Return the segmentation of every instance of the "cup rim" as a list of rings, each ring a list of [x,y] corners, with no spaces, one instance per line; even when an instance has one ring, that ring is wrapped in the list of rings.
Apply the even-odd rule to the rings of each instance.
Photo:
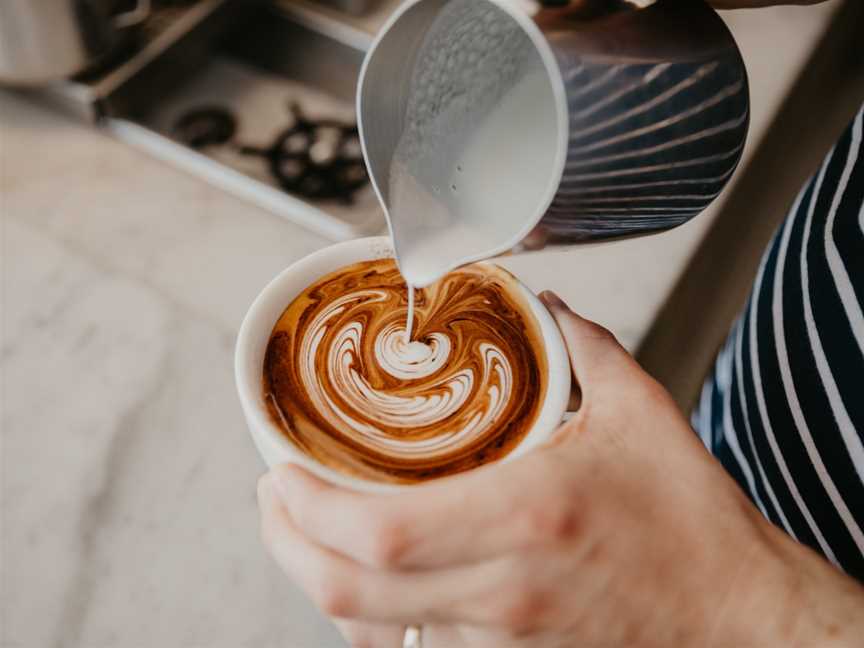
[[[242,408],[255,444],[267,464],[275,456],[284,457],[283,461],[298,464],[329,483],[359,491],[376,492],[391,492],[409,488],[415,484],[397,484],[370,480],[348,475],[314,460],[292,443],[273,420],[263,400],[263,352],[256,355],[256,342],[263,342],[265,349],[274,325],[283,311],[299,292],[324,275],[352,263],[395,256],[389,237],[381,236],[349,240],[322,248],[294,262],[269,281],[256,297],[245,315],[238,334],[235,349],[235,381]],[[547,369],[545,398],[534,424],[515,448],[498,462],[503,463],[521,456],[550,438],[566,412],[571,384],[569,358],[558,326],[545,306],[519,279],[514,277],[524,305],[537,320],[545,351]],[[289,285],[297,283],[297,277],[303,277],[300,289]],[[323,272],[313,271],[321,266],[329,268]],[[274,317],[274,304],[281,304]],[[497,267],[492,261],[481,262]]]

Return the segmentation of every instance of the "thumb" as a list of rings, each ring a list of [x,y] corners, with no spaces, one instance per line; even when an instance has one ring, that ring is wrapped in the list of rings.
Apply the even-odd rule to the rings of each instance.
[[[631,377],[633,369],[638,366],[630,355],[620,344],[612,333],[600,325],[577,315],[552,291],[545,291],[540,294],[540,298],[547,307],[558,325],[566,346],[574,376],[582,392],[585,396],[606,386],[620,388],[622,379]]]

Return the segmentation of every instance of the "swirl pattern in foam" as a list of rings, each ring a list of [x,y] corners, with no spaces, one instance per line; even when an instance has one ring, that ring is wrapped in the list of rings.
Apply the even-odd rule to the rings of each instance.
[[[308,288],[288,306],[274,328],[265,357],[264,390],[271,413],[291,442],[324,464],[350,474],[379,481],[409,482],[452,474],[503,457],[515,447],[532,426],[540,410],[546,387],[546,358],[538,326],[528,306],[522,302],[515,279],[504,270],[488,264],[477,264],[456,270],[428,288],[417,289],[413,341],[406,340],[407,288],[394,262],[390,259],[358,263],[329,274]]]

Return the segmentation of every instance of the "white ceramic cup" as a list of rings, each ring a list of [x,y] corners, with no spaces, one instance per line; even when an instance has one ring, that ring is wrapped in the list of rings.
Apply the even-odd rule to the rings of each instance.
[[[235,360],[235,379],[242,407],[255,444],[268,466],[289,462],[303,467],[319,477],[337,485],[368,492],[393,491],[410,486],[367,480],[347,475],[322,464],[293,445],[270,416],[263,394],[263,366],[266,349],[273,327],[288,305],[311,284],[331,272],[357,262],[393,257],[393,249],[389,237],[373,237],[342,242],[320,250],[296,262],[283,271],[264,288],[250,307],[241,326],[236,345]],[[532,292],[517,282],[522,297],[538,322],[547,357],[547,387],[545,400],[534,424],[517,447],[500,461],[508,461],[522,455],[548,439],[560,423],[568,404],[571,380],[568,356],[558,327],[546,308]]]

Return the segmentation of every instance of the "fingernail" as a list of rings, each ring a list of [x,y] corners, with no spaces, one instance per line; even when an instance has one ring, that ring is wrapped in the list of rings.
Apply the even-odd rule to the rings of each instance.
[[[551,290],[544,290],[540,295],[541,300],[549,307],[566,308],[566,305],[560,297]]]
[[[273,467],[270,472],[272,476],[272,481],[275,486],[276,493],[286,506],[290,506],[292,500],[297,487],[297,480],[295,477],[295,468],[289,464],[284,464]]]

